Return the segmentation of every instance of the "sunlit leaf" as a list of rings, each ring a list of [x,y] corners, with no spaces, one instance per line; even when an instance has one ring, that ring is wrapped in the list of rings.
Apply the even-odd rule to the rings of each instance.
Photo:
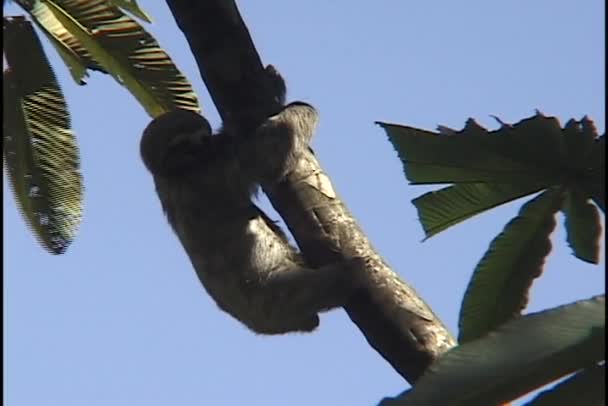
[[[152,19],[148,13],[141,9],[136,0],[110,0],[114,5],[122,9],[127,11],[133,15],[151,24]]]
[[[151,116],[156,117],[164,112],[178,108],[187,110],[200,111],[197,98],[190,84],[173,63],[169,57],[152,36],[148,33],[134,20],[125,14],[111,2],[103,0],[38,0],[28,10],[47,32],[72,51],[73,55],[81,56],[77,49],[86,49],[86,53],[132,93]]]
[[[73,239],[81,219],[83,190],[79,164],[78,150],[70,125],[70,117],[60,88],[31,24],[22,17],[4,18],[4,52],[8,67],[3,76],[3,132],[4,164],[18,205],[24,217],[44,247],[54,254],[63,253]]]
[[[77,84],[81,85],[85,84],[85,77],[88,76],[87,69],[103,72],[106,72],[91,55],[71,33],[67,31],[55,16],[49,7],[44,1],[38,0],[33,1],[23,0],[16,0],[33,17],[32,19],[41,29],[58,52],[58,53],[68,67],[70,73]]]

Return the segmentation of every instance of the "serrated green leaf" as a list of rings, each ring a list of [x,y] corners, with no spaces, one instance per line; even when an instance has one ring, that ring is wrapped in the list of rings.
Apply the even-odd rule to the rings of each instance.
[[[81,219],[83,190],[79,164],[78,149],[70,125],[70,117],[60,88],[31,24],[22,17],[4,19],[4,51],[8,67],[3,76],[3,133],[4,163],[17,204],[26,220],[43,246],[52,253],[58,254],[64,252],[73,239]]]
[[[406,176],[412,184],[465,183],[478,183],[483,182],[510,183],[515,179],[535,181],[526,177],[532,172],[527,166],[500,155],[500,151],[495,150],[495,141],[471,119],[464,130],[451,134],[447,131],[442,135],[433,132],[421,130],[415,128],[385,123],[377,123],[384,129],[403,162]],[[545,178],[540,178],[542,184]]]
[[[380,405],[420,406],[496,405],[510,401],[559,378],[604,360],[605,354],[605,298],[604,295],[522,317],[504,324],[494,332],[482,338],[458,346],[448,351],[429,367],[413,388],[394,399],[385,399]]]
[[[526,165],[529,171],[533,173],[541,171],[546,174],[552,172],[556,181],[561,174],[565,157],[564,153],[564,139],[559,121],[554,117],[547,117],[538,112],[534,116],[524,119],[513,125],[504,125],[499,129],[491,133],[496,141],[496,147],[500,150],[502,155]]]
[[[528,406],[570,406],[574,405],[601,406],[605,405],[605,365],[595,365],[579,372],[550,389],[542,392],[531,401],[526,404]]]
[[[563,164],[575,170],[578,168],[585,168],[589,163],[589,157],[592,151],[597,134],[594,130],[593,124],[585,117],[580,121],[572,119],[568,121],[564,128],[563,133],[564,157]]]
[[[413,200],[413,203],[418,211],[419,218],[425,232],[426,239],[450,227],[487,210],[522,197],[542,190],[545,185],[531,184],[470,183],[472,184],[457,184],[440,190],[427,193]]]
[[[589,182],[583,182],[582,188],[589,193],[595,204],[605,213],[606,196],[605,191],[605,186],[606,182],[605,177],[606,173],[605,162],[605,152],[606,148],[605,141],[605,134],[596,139],[590,158],[589,166],[590,170],[590,178]]]
[[[565,215],[565,225],[567,233],[567,242],[572,249],[575,256],[584,261],[595,264],[599,263],[600,247],[600,243],[602,228],[599,214],[596,206],[592,204],[586,196],[574,189],[570,189],[567,194],[563,211]]]
[[[605,157],[603,136],[598,138],[593,122],[586,117],[579,121],[570,120],[563,130],[555,117],[548,117],[538,113],[511,126],[500,121],[501,127],[495,131],[487,131],[470,118],[462,131],[439,126],[439,132],[426,131],[410,127],[378,122],[385,131],[403,163],[407,179],[413,184],[455,183],[453,187],[424,195],[414,200],[419,212],[427,238],[477,213],[500,204],[500,200],[508,201],[508,195],[500,198],[485,190],[479,192],[475,189],[499,189],[507,185],[516,190],[521,187],[523,191],[532,185],[538,190],[554,186],[584,190],[591,196],[596,204],[603,210],[605,206]]]
[[[562,189],[552,189],[544,192],[521,207],[517,216],[508,223],[503,230],[492,242],[488,250],[477,266],[465,293],[459,319],[459,342],[466,342],[481,337],[501,324],[519,315],[528,302],[528,292],[533,280],[541,274],[544,262],[551,249],[550,235],[555,226],[555,213],[559,210],[563,197]]]

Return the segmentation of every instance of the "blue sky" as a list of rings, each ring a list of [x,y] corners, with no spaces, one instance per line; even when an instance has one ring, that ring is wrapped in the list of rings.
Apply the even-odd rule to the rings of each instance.
[[[313,334],[272,337],[255,336],[218,309],[198,282],[187,257],[163,217],[151,180],[139,158],[139,137],[149,118],[128,92],[106,76],[93,73],[86,87],[75,86],[54,52],[47,46],[72,112],[73,124],[79,142],[86,190],[84,218],[77,239],[64,256],[52,256],[43,251],[27,229],[4,181],[4,400],[8,406],[145,405],[369,405],[408,386],[369,345],[341,309],[322,316],[321,328]],[[292,2],[270,0],[240,3],[240,9],[264,62],[276,65],[288,81],[289,100],[303,99],[317,106],[322,118],[313,146],[338,191],[380,254],[417,290],[455,335],[460,302],[472,271],[491,240],[518,210],[521,200],[468,221],[425,242],[411,200],[429,189],[407,185],[398,157],[381,129],[373,124],[378,119],[432,130],[439,124],[460,129],[468,117],[495,129],[494,115],[513,123],[540,110],[563,121],[589,115],[602,133],[605,128],[604,2],[551,0],[495,2],[482,1],[370,2],[324,1]],[[534,285],[529,311],[536,311],[604,292],[603,254],[601,267],[588,265],[574,258],[566,245],[561,216],[552,251],[542,276]],[[220,123],[185,41],[163,1],[139,0],[156,22],[147,26],[193,84],[207,116],[217,128]]]

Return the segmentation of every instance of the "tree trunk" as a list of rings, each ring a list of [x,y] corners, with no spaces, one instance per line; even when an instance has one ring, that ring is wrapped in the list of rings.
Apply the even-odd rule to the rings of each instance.
[[[360,256],[367,259],[367,285],[355,294],[345,307],[350,318],[360,329],[370,343],[411,385],[438,356],[455,345],[455,341],[441,322],[413,289],[400,279],[375,251],[346,207],[336,194],[327,175],[322,170],[312,151],[300,160],[297,168],[281,183],[265,190],[273,206],[285,221],[308,262],[316,267],[329,264],[347,257]],[[261,61],[234,1],[230,0],[166,0],[178,25],[187,38],[203,79],[223,120],[231,119],[241,131],[249,131],[263,121],[276,107],[272,92],[268,87]]]

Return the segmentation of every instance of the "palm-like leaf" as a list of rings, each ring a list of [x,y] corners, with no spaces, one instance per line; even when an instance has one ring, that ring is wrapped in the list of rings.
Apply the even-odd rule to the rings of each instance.
[[[80,67],[73,67],[72,70],[81,72],[83,66],[89,68],[100,66],[109,73],[121,84],[128,88],[150,115],[154,117],[176,108],[199,111],[198,102],[190,84],[175,66],[169,57],[150,34],[145,31],[140,25],[108,0],[51,0],[30,2],[23,0],[19,2],[41,26],[45,33],[53,38],[53,43],[59,43],[61,48],[79,62]]]
[[[153,22],[152,21],[151,17],[142,9],[138,5],[136,0],[110,0],[114,5],[122,9],[127,11],[133,15],[149,23]]]
[[[81,218],[82,182],[79,167],[78,151],[70,125],[70,119],[62,93],[31,24],[23,18],[4,19],[4,50],[9,69],[4,72],[3,113],[3,140],[5,165],[14,194],[23,215],[44,247],[54,254],[62,253],[73,239]]]
[[[27,2],[18,0],[20,5],[29,12],[33,19],[38,25],[54,47],[68,68],[74,80],[77,84],[82,85],[86,83],[84,79],[88,75],[87,70],[89,69],[104,72],[106,71],[94,60],[90,53],[60,22],[51,11],[48,5],[43,1]]]
[[[4,19],[5,27],[13,27],[12,43],[4,45],[10,67],[10,71],[5,74],[4,110],[5,132],[11,134],[4,138],[5,160],[19,207],[41,241],[53,253],[63,252],[74,236],[81,215],[82,183],[78,167],[78,151],[69,126],[69,117],[61,91],[34,32],[22,17]],[[121,8],[147,21],[149,17],[134,1],[106,0],[17,0],[59,52],[76,82],[82,85],[88,69],[108,73],[133,93],[150,115],[155,116],[176,108],[199,111],[198,102],[190,84],[174,65],[168,56],[142,27],[122,12]],[[28,32],[19,36],[15,22],[28,27]],[[21,63],[28,55],[39,59]]]

